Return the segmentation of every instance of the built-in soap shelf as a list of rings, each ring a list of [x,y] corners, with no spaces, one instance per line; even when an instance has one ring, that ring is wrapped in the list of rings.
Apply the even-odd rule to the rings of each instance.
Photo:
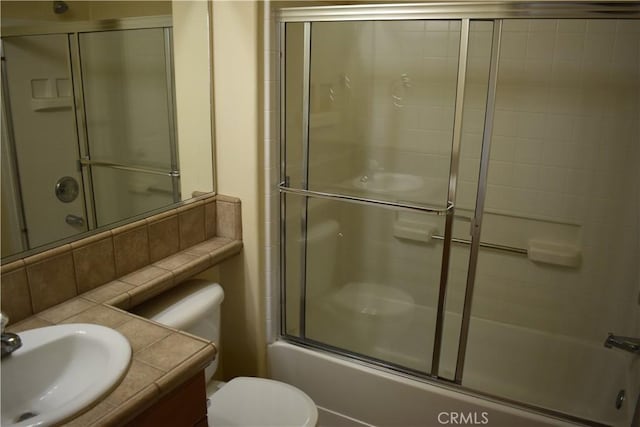
[[[38,78],[30,80],[31,90],[31,107],[34,112],[46,112],[70,109],[73,107],[73,93],[71,80],[67,78],[51,77],[47,78]]]
[[[71,109],[73,105],[73,97],[56,97],[52,98],[31,98],[31,107],[34,112],[40,112],[57,111],[62,110]]]
[[[579,266],[581,261],[581,251],[579,247],[563,242],[546,241],[533,239],[529,241],[527,252],[528,258],[532,261],[540,263],[575,268]]]
[[[487,248],[525,255],[534,263],[574,268],[580,267],[581,259],[580,232],[582,228],[578,225],[490,212],[485,212],[483,218],[481,246]],[[428,243],[443,239],[444,231],[444,219],[407,212],[397,212],[393,224],[393,234],[396,238],[415,242]],[[470,243],[470,224],[473,212],[469,210],[457,209],[453,229],[453,240],[459,243]]]
[[[418,242],[427,243],[433,241],[434,235],[438,234],[438,226],[425,220],[417,220],[409,216],[406,216],[399,212],[393,224],[393,235],[397,238]]]

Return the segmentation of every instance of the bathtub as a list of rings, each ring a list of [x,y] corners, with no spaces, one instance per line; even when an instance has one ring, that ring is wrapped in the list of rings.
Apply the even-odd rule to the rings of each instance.
[[[630,425],[638,391],[631,374],[632,355],[575,339],[473,317],[468,343],[463,386],[467,388],[610,425],[623,427]],[[415,426],[462,425],[519,426],[576,425],[569,422],[455,389],[447,385],[429,383],[379,368],[361,364],[341,356],[296,345],[282,340],[268,345],[270,377],[292,384],[307,392],[320,408],[320,426],[351,426],[374,425]],[[358,351],[428,372],[431,355],[430,345],[416,346],[416,342],[432,342],[424,326],[436,315],[431,307],[417,307],[407,314],[412,317],[409,327],[406,319],[387,321],[383,335],[372,336],[369,329],[365,335],[372,339],[370,350],[365,350],[361,341]],[[446,316],[440,376],[453,378],[460,318],[459,314],[447,312]],[[339,332],[344,337],[346,324],[361,325],[367,323],[356,318],[349,322],[339,321],[345,313],[318,310],[316,315],[322,315],[327,334]],[[420,337],[401,348],[391,338],[399,333]],[[620,390],[625,390],[626,398],[622,408],[616,409],[615,400]],[[399,330],[392,330],[394,322]]]

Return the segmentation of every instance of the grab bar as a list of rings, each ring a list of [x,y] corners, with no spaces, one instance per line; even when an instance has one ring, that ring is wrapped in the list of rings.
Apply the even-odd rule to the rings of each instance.
[[[603,345],[608,348],[617,348],[629,352],[636,354],[640,354],[640,338],[627,337],[623,336],[617,336],[611,333],[609,333]]]
[[[404,210],[424,212],[439,215],[447,214],[455,205],[449,202],[447,208],[437,208],[418,204],[395,202],[375,199],[365,198],[341,194],[308,190],[300,189],[289,187],[283,182],[278,185],[279,192],[294,194],[304,196],[311,196],[323,199],[348,201],[360,204],[370,205],[387,208],[403,209]]]

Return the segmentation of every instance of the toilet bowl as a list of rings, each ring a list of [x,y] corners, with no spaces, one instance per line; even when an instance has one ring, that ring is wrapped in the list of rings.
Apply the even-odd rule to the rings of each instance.
[[[313,401],[302,391],[290,385],[277,381],[262,378],[238,377],[226,383],[213,381],[212,377],[218,365],[217,358],[205,371],[205,379],[207,383],[208,413],[209,426],[275,426],[316,427],[318,416],[317,409]],[[165,293],[136,307],[130,311],[141,316],[176,329],[185,331],[213,342],[218,346],[220,341],[220,309],[224,296],[224,292],[219,284],[199,279],[192,279]]]

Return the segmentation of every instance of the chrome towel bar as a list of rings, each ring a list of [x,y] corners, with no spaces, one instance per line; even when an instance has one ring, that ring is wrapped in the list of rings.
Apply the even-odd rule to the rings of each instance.
[[[84,158],[78,160],[81,166],[97,166],[108,167],[121,170],[150,174],[166,176],[173,177],[180,177],[180,172],[176,170],[170,171],[152,168],[129,165],[111,162],[97,161]]]
[[[279,192],[305,196],[311,196],[323,199],[347,201],[360,204],[375,206],[392,209],[402,210],[415,211],[439,215],[445,215],[454,208],[454,204],[449,202],[447,208],[440,208],[418,204],[403,202],[395,202],[376,199],[364,198],[348,195],[333,193],[307,190],[289,187],[283,182],[278,185]]]

